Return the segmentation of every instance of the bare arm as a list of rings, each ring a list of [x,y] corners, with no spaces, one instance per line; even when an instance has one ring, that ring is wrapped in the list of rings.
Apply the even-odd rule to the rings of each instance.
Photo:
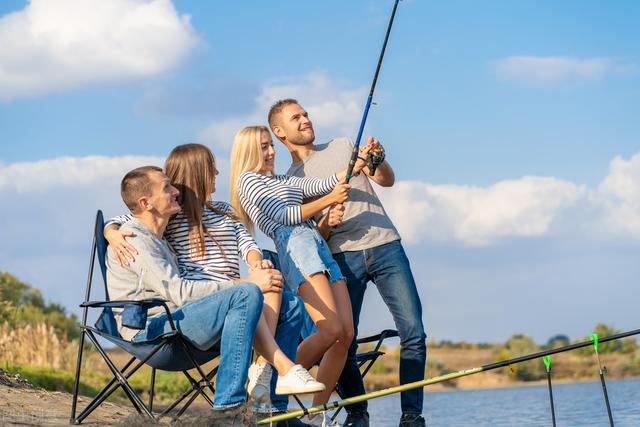
[[[350,184],[340,183],[335,186],[333,191],[327,195],[310,202],[301,205],[301,214],[302,220],[309,219],[322,212],[326,208],[334,204],[340,204],[347,200],[350,187]]]
[[[335,204],[330,207],[327,213],[320,218],[317,222],[317,228],[320,233],[325,240],[328,240],[331,234],[332,228],[341,223],[343,219],[345,209],[343,204]]]
[[[374,182],[383,187],[390,187],[394,185],[395,181],[395,175],[393,170],[389,163],[385,159],[376,169],[374,176],[369,176]],[[368,168],[365,168],[365,173],[369,174]]]

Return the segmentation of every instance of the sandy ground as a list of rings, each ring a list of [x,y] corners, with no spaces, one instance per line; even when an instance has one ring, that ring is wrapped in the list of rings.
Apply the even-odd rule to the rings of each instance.
[[[12,375],[0,370],[0,426],[32,426],[55,425],[69,425],[72,398],[70,394],[62,392],[51,392],[35,387],[18,375]],[[120,421],[136,415],[134,410],[120,405],[104,402],[82,425],[96,426],[101,425],[115,425]],[[81,396],[77,407],[82,408],[88,403],[89,399]]]
[[[69,425],[71,409],[72,397],[69,393],[59,392],[51,392],[35,387],[17,375],[12,375],[0,370],[0,426],[54,426]],[[132,407],[108,402],[104,402],[88,417],[83,421],[82,426],[120,426],[133,427],[159,425],[150,422],[145,418],[140,417]],[[255,418],[250,414],[236,415],[234,419],[242,418],[244,422],[236,424],[229,420],[211,417],[210,412],[203,409],[205,405],[199,406],[195,410],[189,409],[190,415],[181,417],[178,421],[174,421],[169,418],[162,418],[160,425],[191,426],[227,427],[231,425],[255,425]],[[90,398],[80,396],[78,404],[78,413],[86,406]]]

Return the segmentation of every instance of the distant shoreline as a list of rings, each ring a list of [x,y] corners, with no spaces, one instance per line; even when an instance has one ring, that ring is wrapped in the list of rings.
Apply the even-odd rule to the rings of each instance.
[[[476,391],[496,389],[506,389],[541,386],[547,386],[547,380],[536,380],[538,381],[524,382],[517,382],[507,385],[494,386],[474,387],[465,388],[461,387],[441,387],[429,386],[425,387],[425,391],[431,390],[433,392],[444,392],[467,391]],[[559,385],[574,384],[597,383],[599,386],[599,378],[595,377],[594,379],[560,379],[556,380],[552,378],[552,386]],[[628,381],[640,381],[640,376],[634,376],[632,377],[605,377],[606,382]]]

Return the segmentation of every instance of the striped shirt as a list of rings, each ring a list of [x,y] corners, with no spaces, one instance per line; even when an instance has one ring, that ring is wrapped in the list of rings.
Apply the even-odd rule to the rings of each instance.
[[[253,172],[245,172],[240,177],[238,183],[238,191],[241,204],[254,224],[258,226],[262,232],[274,239],[276,230],[281,227],[302,224],[315,228],[314,222],[310,220],[302,220],[301,206],[305,198],[325,195],[333,190],[338,181],[336,174],[324,179],[295,177],[287,175],[277,175],[271,176],[263,175]]]
[[[205,235],[205,255],[201,258],[197,258],[195,249],[190,248],[188,220],[182,211],[171,218],[164,233],[164,237],[176,254],[180,274],[180,278],[191,280],[228,280],[240,278],[240,257],[246,261],[248,253],[253,250],[261,252],[251,235],[241,222],[233,220],[227,216],[205,208],[203,214],[202,221],[205,228],[215,239],[217,244]],[[213,201],[212,206],[222,212],[233,214],[233,210],[228,203]],[[121,215],[110,220],[106,223],[123,224],[131,219],[132,215]]]

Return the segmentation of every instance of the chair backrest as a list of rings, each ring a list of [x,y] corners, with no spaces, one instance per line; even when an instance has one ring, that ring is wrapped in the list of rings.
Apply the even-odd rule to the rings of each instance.
[[[132,343],[123,339],[118,330],[113,310],[107,306],[102,312],[95,323],[95,328],[99,331],[100,335],[141,360],[145,358],[161,342],[168,342],[146,363],[161,370],[175,371],[182,371],[192,369],[193,365],[185,353],[181,344],[174,338],[168,341],[163,338],[158,338],[144,343]],[[92,251],[86,298],[88,302],[90,295],[95,262],[97,258],[103,281],[105,293],[105,301],[110,301],[107,285],[106,275],[107,271],[106,264],[106,258],[108,243],[104,237],[104,219],[102,211],[98,209],[94,229],[94,245]],[[203,364],[220,355],[217,347],[204,351],[198,349],[192,346],[187,342],[190,352],[199,364]],[[86,324],[86,314],[82,323]]]
[[[103,281],[106,300],[110,300],[107,286],[106,273],[106,256],[108,243],[104,237],[104,219],[102,211],[98,209],[96,217],[94,232],[94,237],[96,244],[97,258],[99,263]]]
[[[107,285],[106,272],[107,274],[106,263],[106,256],[108,243],[104,237],[103,231],[104,227],[104,217],[102,211],[98,210],[96,214],[93,237],[94,242],[94,246],[91,257],[89,276],[85,301],[89,301],[93,278],[94,261],[97,259],[104,287],[105,301],[110,301]],[[95,323],[95,327],[101,331],[116,337],[120,337],[114,315],[111,308],[105,308]],[[86,315],[83,322],[86,324]]]

